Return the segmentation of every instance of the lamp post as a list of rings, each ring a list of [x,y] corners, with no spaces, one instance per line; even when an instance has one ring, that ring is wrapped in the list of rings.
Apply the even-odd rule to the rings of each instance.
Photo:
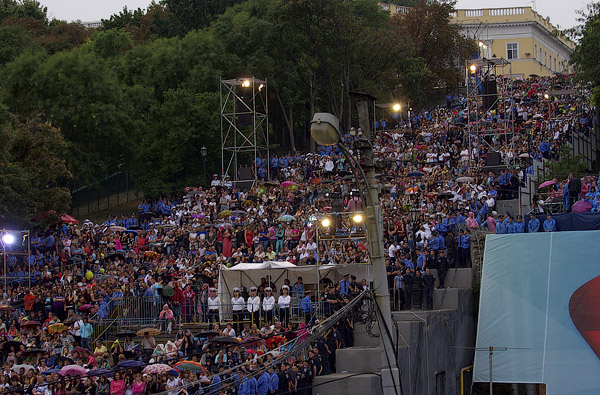
[[[382,350],[382,366],[388,366],[381,370],[382,387],[384,394],[400,394],[401,390],[395,349],[391,339],[393,335],[391,332],[393,328],[384,253],[382,216],[379,201],[379,193],[375,176],[375,167],[373,157],[373,149],[368,137],[360,130],[357,135],[354,148],[360,153],[360,165],[341,141],[341,137],[339,129],[339,121],[334,115],[327,113],[316,113],[311,123],[311,135],[318,144],[327,146],[336,145],[342,152],[352,167],[354,180],[358,185],[364,202],[363,206],[366,222],[369,254],[373,269],[374,293],[382,318],[379,324],[381,333],[380,338]],[[368,116],[367,121],[363,126],[368,132]],[[359,119],[361,115],[361,109],[364,113],[364,107],[359,107]],[[392,352],[391,359],[388,355],[388,350]],[[366,102],[362,102],[366,108]]]
[[[15,239],[14,235],[13,235],[5,230],[2,230],[0,239],[2,246],[3,257],[4,275],[4,294],[8,293],[7,292],[7,269],[6,250],[6,246],[14,243]]]
[[[206,164],[207,152],[207,148],[204,146],[201,147],[200,152],[203,160],[203,164],[204,182],[205,186],[207,186],[207,179]]]
[[[409,212],[409,218],[411,222],[412,231],[413,235],[413,246],[412,257],[415,268],[417,267],[417,258],[416,247],[417,249],[416,240],[417,226],[420,213],[418,209],[414,208],[411,207],[410,211]]]

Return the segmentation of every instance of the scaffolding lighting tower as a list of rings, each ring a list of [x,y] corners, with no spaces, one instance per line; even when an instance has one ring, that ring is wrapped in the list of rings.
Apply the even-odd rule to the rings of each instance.
[[[268,178],[269,166],[269,132],[268,109],[268,89],[267,80],[252,78],[220,79],[221,157],[221,178],[223,182],[228,174],[235,183],[241,178],[245,181],[251,181],[253,187],[258,180],[257,158],[267,159],[267,163],[265,166]],[[240,177],[240,164],[249,163],[252,173],[251,178]]]

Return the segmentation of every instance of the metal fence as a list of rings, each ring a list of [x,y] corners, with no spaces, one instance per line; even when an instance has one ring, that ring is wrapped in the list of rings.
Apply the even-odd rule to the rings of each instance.
[[[118,172],[106,177],[97,186],[81,185],[74,185],[72,192],[72,212],[76,217],[98,211],[110,209],[112,207],[137,199],[137,180],[131,177],[128,172]]]
[[[101,308],[99,313],[94,317],[94,340],[106,340],[112,338],[120,330],[124,329],[133,330],[148,326],[152,326],[163,329],[168,320],[158,318],[163,307],[166,302],[175,315],[172,324],[172,328],[176,328],[183,324],[203,324],[215,322],[223,323],[228,322],[238,325],[245,325],[253,323],[263,323],[267,320],[272,321],[277,320],[284,321],[288,316],[291,323],[304,322],[305,318],[300,308],[300,298],[293,298],[290,305],[289,314],[276,304],[271,312],[264,311],[261,303],[259,310],[253,315],[245,309],[240,313],[233,316],[231,304],[221,303],[218,313],[209,311],[207,301],[200,296],[196,296],[182,305],[176,305],[162,298],[152,301],[142,297],[129,296],[121,298],[113,298]],[[322,301],[312,302],[313,308],[312,319],[320,319],[331,314],[334,309],[331,303]]]

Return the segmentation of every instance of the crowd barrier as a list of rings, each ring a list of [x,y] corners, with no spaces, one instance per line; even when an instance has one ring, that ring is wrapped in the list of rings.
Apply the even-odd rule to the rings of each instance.
[[[187,303],[177,305],[160,297],[151,302],[143,297],[128,296],[121,298],[114,298],[105,306],[106,314],[97,314],[93,317],[94,340],[106,340],[112,337],[120,330],[125,329],[132,330],[150,326],[160,328],[166,321],[158,317],[165,303],[168,304],[174,315],[172,328],[177,328],[183,324],[222,323],[230,322],[235,325],[244,325],[253,323],[263,323],[267,319],[271,321],[277,320],[284,321],[288,314],[276,304],[270,314],[262,309],[262,302],[259,309],[254,315],[244,309],[240,314],[224,313],[222,312],[232,310],[232,304],[221,303],[219,313],[209,310],[207,302],[200,296],[195,297]],[[313,319],[322,319],[333,312],[333,308],[330,302],[324,301],[312,302],[313,310]],[[300,308],[300,298],[293,298],[289,311],[289,320],[294,323],[305,322],[304,314]]]

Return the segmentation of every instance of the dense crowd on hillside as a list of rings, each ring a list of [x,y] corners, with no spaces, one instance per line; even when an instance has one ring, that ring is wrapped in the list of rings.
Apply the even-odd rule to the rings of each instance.
[[[281,343],[304,337],[314,323],[316,310],[328,316],[369,286],[369,280],[346,275],[342,281],[323,284],[322,292],[306,291],[301,280],[276,284],[268,277],[251,289],[235,289],[231,301],[218,297],[217,281],[220,265],[231,267],[243,262],[283,261],[298,265],[368,263],[366,241],[350,235],[363,225],[353,224],[346,213],[361,212],[362,201],[352,179],[350,165],[336,148],[320,147],[315,154],[281,154],[257,160],[256,166],[261,182],[247,190],[238,189],[228,178],[213,177],[211,185],[186,188],[182,194],[141,201],[137,212],[109,216],[104,223],[65,223],[31,235],[31,256],[7,255],[9,281],[0,305],[3,371],[0,375],[0,388],[19,387],[32,394],[103,393],[156,393],[190,383],[196,392],[216,381],[239,380],[234,391],[214,392],[246,394],[307,393],[313,376],[334,371],[335,348],[352,345],[352,320],[341,320],[303,359],[271,367],[267,352]],[[388,282],[399,308],[432,307],[431,296],[434,286],[443,287],[447,268],[470,266],[471,232],[481,230],[497,233],[519,233],[558,230],[550,214],[543,223],[533,217],[526,227],[522,216],[496,215],[496,201],[515,198],[523,181],[531,175],[533,159],[558,160],[559,148],[579,133],[587,134],[596,121],[586,99],[589,92],[584,87],[577,90],[583,94],[545,97],[549,91],[573,88],[570,78],[561,76],[514,81],[494,111],[473,110],[471,98],[449,97],[447,106],[412,114],[411,119],[391,118],[381,131],[382,122],[376,122],[373,143],[379,163],[386,167],[380,179]],[[105,322],[124,311],[129,300],[137,301],[137,317],[151,318],[174,339],[160,345],[150,336],[123,335],[117,342],[91,344],[100,334],[92,323]],[[143,375],[126,370],[109,375],[108,371],[138,361],[140,369],[150,362],[172,364],[183,359],[201,363],[207,372],[182,370]],[[231,304],[233,322],[226,326],[216,324],[215,333],[201,335],[179,330],[179,323],[218,321],[222,304]],[[586,177],[577,193],[566,192],[571,204],[582,197],[597,210],[600,204],[595,178]],[[67,365],[106,370],[93,378],[62,382],[60,369]],[[328,235],[349,236],[317,241],[318,221],[325,216],[334,217],[332,229],[321,229]],[[485,169],[486,157],[491,152],[499,152],[506,166]],[[233,343],[226,347],[214,347],[213,336],[229,337]],[[269,369],[255,381],[246,374],[261,365]],[[553,186],[554,195],[568,189],[572,178]],[[249,370],[217,374],[247,361]],[[545,199],[536,197],[534,210],[543,212]],[[354,139],[348,132],[344,137],[349,147]],[[30,267],[32,287],[27,288]],[[507,134],[493,133],[498,130],[511,131]],[[437,279],[429,270],[437,269]]]

